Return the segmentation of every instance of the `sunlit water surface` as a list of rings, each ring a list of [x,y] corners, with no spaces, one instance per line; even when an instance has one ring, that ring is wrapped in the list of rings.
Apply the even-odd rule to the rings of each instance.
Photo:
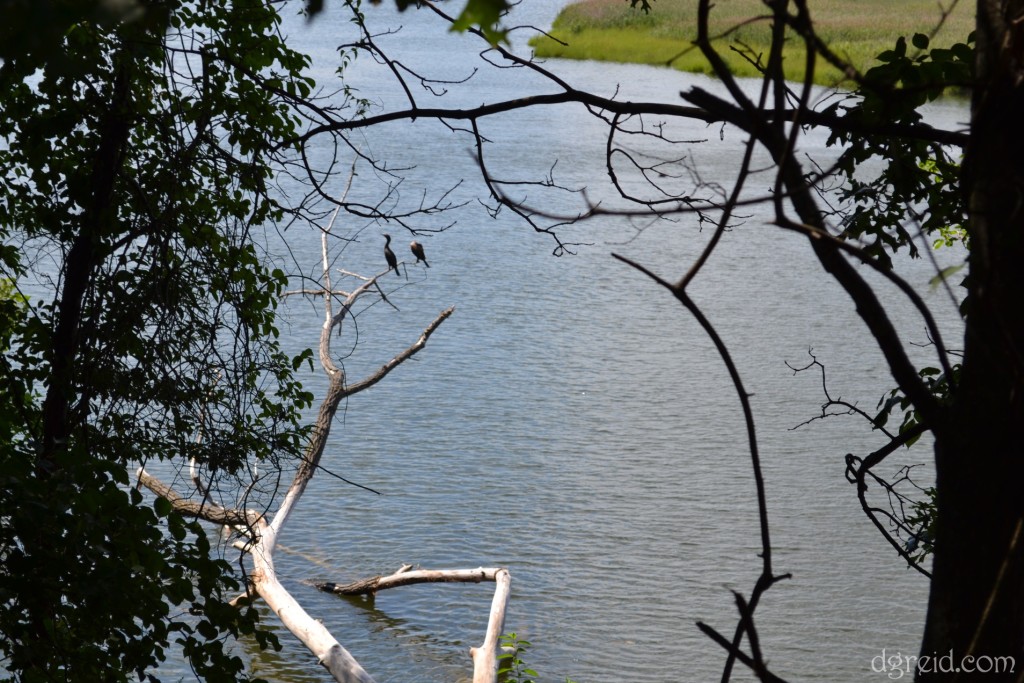
[[[317,592],[304,581],[315,577],[340,582],[390,572],[407,562],[429,568],[506,566],[514,579],[506,628],[533,642],[527,661],[547,681],[654,683],[717,680],[725,657],[694,625],[701,620],[728,634],[736,624],[733,590],[748,594],[760,569],[760,544],[752,472],[738,400],[720,358],[697,324],[668,294],[609,254],[618,252],[671,279],[679,278],[711,235],[690,217],[646,227],[621,220],[564,229],[564,239],[583,243],[575,256],[552,257],[553,242],[504,212],[494,221],[473,201],[463,210],[415,223],[429,229],[458,220],[447,232],[422,237],[432,268],[408,267],[408,276],[382,278],[398,311],[380,304],[365,310],[335,343],[352,380],[365,376],[411,342],[438,312],[453,304],[457,309],[420,354],[375,387],[344,404],[323,461],[327,468],[382,493],[376,496],[324,475],[316,478],[284,533],[277,566],[290,590],[381,683],[436,683],[470,679],[469,647],[482,642],[492,585],[423,585],[382,592],[372,600],[344,600]],[[832,394],[871,410],[893,382],[848,299],[817,264],[805,241],[767,225],[764,210],[754,207],[724,241],[690,291],[727,342],[752,397],[769,498],[776,572],[793,574],[770,591],[756,614],[763,650],[776,673],[795,681],[880,680],[870,661],[884,649],[913,652],[922,628],[927,583],[906,567],[866,521],[843,474],[845,453],[866,454],[883,443],[861,420],[838,418],[792,430],[821,411],[821,376],[789,369],[809,362],[808,348],[826,365]],[[514,180],[549,171],[564,185],[599,188],[605,177],[601,128],[581,107],[548,107],[484,121],[495,175]],[[464,180],[452,201],[482,196],[470,141],[430,121],[369,131],[359,145],[398,166],[417,165],[400,191],[405,202]],[[451,80],[469,75],[480,46],[416,12],[398,15],[387,2],[366,12],[373,25],[405,27],[379,42],[413,68]],[[546,65],[576,86],[627,99],[677,102],[680,89],[718,87],[708,79],[657,68],[554,61]],[[673,132],[673,138],[707,140],[684,150],[706,181],[731,181],[743,139],[737,131],[693,123]],[[337,266],[369,274],[383,268],[381,232],[395,234],[400,258],[408,258],[404,229],[342,218],[334,231],[356,241],[336,245]],[[330,12],[310,25],[295,17],[285,27],[295,46],[316,54],[319,78],[330,84],[333,48],[352,37],[349,25]],[[302,646],[284,631],[282,653],[250,652],[257,673],[276,681],[328,680]],[[539,80],[524,73],[491,70],[449,91],[467,106],[537,91]],[[316,343],[322,313],[313,305],[293,298],[286,305],[284,334],[293,353]],[[387,107],[405,107],[383,68],[364,58],[348,71],[348,82]],[[955,310],[943,291],[930,292],[931,262],[901,263],[954,339],[958,333]],[[281,250],[282,264],[316,274],[320,240],[297,225],[285,233],[298,266]],[[923,323],[891,288],[877,282],[909,342],[926,343]],[[529,2],[524,23],[548,27],[559,2]],[[951,102],[931,110],[935,121],[956,126],[967,114]],[[929,460],[928,447],[918,447],[882,469]],[[360,176],[349,197],[373,201],[376,187]],[[432,96],[413,83],[419,106],[437,106]],[[804,147],[824,160],[830,157],[819,140]],[[927,347],[914,355],[931,363]]]

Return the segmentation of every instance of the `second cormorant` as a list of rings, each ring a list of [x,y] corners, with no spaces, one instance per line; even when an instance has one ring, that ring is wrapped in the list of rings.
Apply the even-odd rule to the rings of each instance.
[[[416,263],[422,260],[426,267],[430,267],[426,259],[424,250],[422,245],[416,241],[410,242],[410,248],[413,254],[416,258]]]

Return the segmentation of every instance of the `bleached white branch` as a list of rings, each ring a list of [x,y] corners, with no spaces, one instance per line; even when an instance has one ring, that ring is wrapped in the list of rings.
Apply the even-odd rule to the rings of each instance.
[[[283,625],[294,635],[317,657],[318,663],[328,670],[338,683],[374,683],[374,679],[365,671],[354,657],[339,643],[321,621],[313,618],[279,582],[274,567],[272,554],[278,531],[263,523],[259,541],[250,551],[255,566],[251,577],[254,588],[280,619]]]
[[[497,675],[497,656],[510,594],[511,575],[506,568],[490,568],[435,570],[414,570],[411,565],[405,565],[389,576],[376,576],[343,585],[329,582],[313,582],[314,586],[321,590],[341,595],[371,595],[381,590],[420,583],[479,583],[483,581],[494,581],[495,585],[484,642],[480,647],[471,648],[470,653],[474,666],[473,683],[495,683]]]
[[[262,515],[255,510],[226,508],[220,506],[207,500],[197,501],[185,498],[170,486],[150,474],[140,467],[137,471],[137,477],[138,483],[169,502],[174,510],[185,516],[194,517],[219,525],[254,527],[261,521]]]
[[[492,601],[484,643],[478,648],[470,648],[470,654],[474,664],[474,670],[473,683],[495,683],[497,676],[497,653],[500,641],[500,637],[504,629],[505,616],[510,596],[511,577],[507,569],[499,569],[494,578],[496,585]]]
[[[386,576],[377,576],[343,585],[327,582],[315,582],[314,585],[321,590],[341,595],[366,595],[375,593],[380,590],[415,584],[456,582],[463,583],[479,583],[485,581],[495,581],[498,573],[506,570],[502,568],[488,568],[437,570],[413,570],[410,565],[405,565],[393,574]]]
[[[386,363],[372,375],[358,382],[348,385],[345,391],[345,397],[369,388],[381,380],[394,369],[403,362],[420,351],[425,346],[427,341],[436,328],[454,312],[455,308],[452,306],[442,312],[424,331],[415,343]]]

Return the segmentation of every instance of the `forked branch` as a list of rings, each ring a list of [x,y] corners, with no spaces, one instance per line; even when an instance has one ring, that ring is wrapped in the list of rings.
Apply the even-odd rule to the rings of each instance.
[[[398,354],[374,375],[354,385],[346,386],[344,373],[333,362],[330,350],[331,331],[349,311],[357,298],[373,291],[379,275],[368,279],[345,298],[340,312],[336,315],[332,312],[333,294],[329,276],[325,230],[324,235],[324,283],[325,318],[320,337],[320,358],[329,381],[328,390],[322,401],[302,461],[286,494],[269,524],[261,514],[251,510],[224,508],[209,502],[205,491],[202,503],[188,499],[140,468],[139,483],[170,503],[177,512],[238,530],[244,539],[235,544],[252,558],[253,570],[249,578],[250,591],[262,597],[291,632],[300,639],[337,681],[344,683],[373,683],[373,679],[329,632],[321,621],[310,616],[279,581],[274,567],[273,554],[281,530],[319,466],[340,401],[345,397],[372,386],[397,366],[424,348],[429,337],[454,310],[447,308],[431,323],[413,344]]]

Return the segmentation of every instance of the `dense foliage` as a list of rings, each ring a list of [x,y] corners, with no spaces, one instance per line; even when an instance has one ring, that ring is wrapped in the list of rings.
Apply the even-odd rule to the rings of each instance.
[[[210,680],[234,680],[243,670],[242,661],[225,646],[225,636],[253,632],[264,645],[273,638],[257,630],[256,610],[227,607],[242,581],[237,569],[216,552],[197,522],[183,518],[162,501],[147,502],[130,481],[135,466],[156,461],[196,462],[214,477],[228,477],[248,462],[296,455],[303,440],[298,415],[312,400],[292,375],[304,358],[289,358],[278,345],[274,309],[286,277],[267,263],[258,231],[287,214],[267,187],[282,159],[276,145],[295,132],[292,99],[308,93],[312,83],[300,75],[307,59],[287,48],[277,31],[277,9],[259,0],[154,1],[145,3],[5,3],[0,53],[0,237],[0,344],[0,649],[3,669],[16,680],[121,680],[149,678],[169,648],[181,649],[196,673]]]

